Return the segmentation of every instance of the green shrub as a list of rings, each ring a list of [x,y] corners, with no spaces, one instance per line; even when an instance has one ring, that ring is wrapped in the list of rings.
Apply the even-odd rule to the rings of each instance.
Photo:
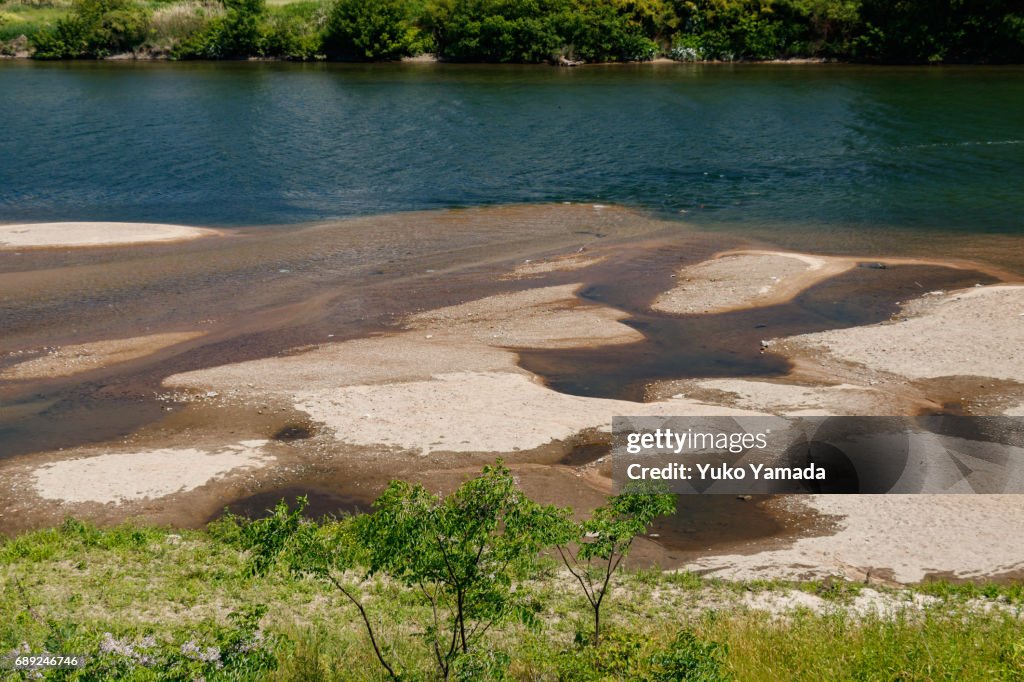
[[[648,659],[648,679],[652,682],[675,682],[683,680],[695,682],[723,682],[732,678],[726,671],[727,646],[718,642],[702,640],[689,630],[683,630],[677,634],[675,640],[662,650],[654,652]]]
[[[267,52],[267,29],[264,19],[266,7],[265,0],[223,0],[225,14],[212,20],[204,30],[182,41],[172,52],[173,57],[179,59],[205,58],[210,59],[243,59],[249,57],[265,56]]]
[[[268,12],[265,50],[268,55],[287,59],[306,60],[321,58],[323,54],[323,28],[329,15],[329,6],[315,0],[304,0],[270,8]]]
[[[703,640],[689,630],[680,631],[672,641],[662,645],[634,632],[617,630],[607,633],[600,646],[584,643],[587,638],[583,635],[578,646],[561,654],[558,661],[558,675],[560,680],[579,682],[626,679],[643,682],[726,682],[732,678],[726,669],[727,647],[721,643]]]
[[[332,57],[348,60],[393,60],[410,54],[416,41],[418,32],[409,15],[409,3],[404,0],[338,0],[332,9],[328,20],[324,42],[325,53]]]
[[[657,52],[659,46],[648,36],[641,17],[634,12],[632,7],[607,0],[588,0],[566,10],[560,19],[559,30],[565,54],[570,57],[591,61],[623,61],[651,59]]]
[[[111,54],[130,51],[139,46],[146,39],[149,23],[149,11],[132,0],[74,0],[68,15],[58,21],[52,29],[36,36],[36,57],[49,59],[62,58],[102,58]]]
[[[558,30],[568,4],[559,0],[440,0],[429,7],[427,23],[433,30],[438,53],[441,57],[453,61],[510,62],[537,63],[548,59],[559,52],[564,42]]]
[[[184,2],[160,7],[154,11],[151,21],[151,27],[149,43],[152,48],[163,51],[173,51],[177,45],[205,32],[212,21],[224,15],[221,7],[204,5],[196,2]]]
[[[408,589],[411,602],[431,615],[418,625],[418,637],[427,647],[441,679],[500,679],[510,660],[504,654],[490,653],[482,646],[484,636],[494,627],[513,620],[534,627],[538,606],[523,587],[522,577],[528,575],[540,551],[552,544],[555,528],[564,525],[570,511],[537,505],[519,490],[510,471],[499,462],[445,497],[438,497],[421,486],[393,480],[374,503],[374,513],[317,524],[303,519],[304,497],[295,510],[280,502],[273,515],[244,526],[243,543],[250,551],[250,571],[265,576],[278,562],[285,563],[294,574],[313,576],[335,587],[358,612],[376,658],[392,680],[403,677],[397,661],[392,657],[393,647],[381,641],[380,627],[368,614],[363,592],[367,578],[378,576]],[[362,580],[352,583],[353,576],[362,574]]]

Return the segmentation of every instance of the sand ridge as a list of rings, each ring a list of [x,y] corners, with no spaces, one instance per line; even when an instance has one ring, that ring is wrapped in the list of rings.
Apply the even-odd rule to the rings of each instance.
[[[956,376],[978,376],[1024,382],[1024,285],[994,285],[949,292],[933,292],[906,304],[895,321],[873,325],[790,337],[770,346],[784,353],[800,352],[825,355],[827,359],[856,365],[913,379],[921,379]]]
[[[621,323],[628,315],[620,310],[583,301],[577,297],[580,285],[570,284],[532,289],[520,292],[500,295],[412,315],[405,320],[404,328],[426,332],[439,342],[473,340],[492,346],[519,348],[569,348],[587,345],[607,345],[640,341],[644,338],[640,332]],[[517,311],[518,315],[510,315],[510,311]]]
[[[39,247],[86,247],[181,241],[222,234],[214,229],[162,224],[114,222],[53,222],[21,224],[0,225],[0,250]]]
[[[110,339],[43,349],[42,354],[20,362],[0,371],[0,380],[26,380],[70,376],[143,357],[174,345],[200,337],[203,332],[174,332],[119,339]],[[24,355],[27,351],[16,351],[8,354],[8,358]]]
[[[876,258],[818,255],[793,252],[750,249],[734,249],[716,254],[710,259],[681,268],[675,275],[676,286],[658,296],[652,306],[653,310],[674,314],[711,314],[785,303],[813,286],[861,265],[880,268],[895,265],[935,265],[955,268],[970,267],[974,264],[919,258]]]
[[[681,268],[676,274],[677,286],[659,296],[652,305],[654,310],[676,314],[716,313],[756,306],[766,306],[786,301],[813,284],[841,273],[855,266],[856,262],[850,259],[820,257],[797,253],[762,251],[737,251],[718,254],[712,259]]]
[[[849,383],[839,383],[827,385],[788,382],[784,380],[730,379],[701,379],[658,382],[649,388],[648,395],[661,398],[678,396],[745,409],[767,411],[773,414],[792,416],[808,415],[817,416],[848,416],[897,414],[907,406],[901,397],[879,387]]]
[[[591,256],[581,250],[580,252],[547,259],[528,259],[516,265],[513,271],[504,275],[502,279],[513,280],[535,278],[551,272],[564,272],[580,270],[596,265],[606,260],[607,256]]]
[[[426,381],[343,387],[332,391],[293,391],[295,406],[334,430],[337,438],[349,443],[366,446],[385,445],[427,454],[438,452],[489,452],[504,453],[537,448],[555,441],[563,441],[585,430],[608,431],[615,415],[751,415],[759,413],[707,404],[692,400],[676,399],[655,403],[642,403],[567,395],[551,390],[528,375],[505,372],[458,372],[437,375]]]

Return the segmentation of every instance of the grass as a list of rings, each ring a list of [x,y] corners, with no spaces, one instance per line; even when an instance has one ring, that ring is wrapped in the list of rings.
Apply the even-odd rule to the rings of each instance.
[[[209,18],[223,14],[223,9],[219,3],[213,0],[144,0],[140,3],[151,11],[150,37],[145,44],[164,49],[201,28]],[[67,15],[72,0],[0,0],[0,42],[9,42],[24,34],[30,40],[41,32],[53,26],[57,20]],[[324,0],[268,0],[267,20],[310,19],[326,13],[328,3]]]
[[[907,601],[915,594],[928,596],[927,605],[887,615],[858,615],[847,608],[865,588],[840,581],[785,582],[781,581],[728,582],[685,572],[636,571],[624,574],[612,595],[607,613],[608,633],[600,652],[576,644],[578,633],[586,632],[588,615],[581,594],[551,562],[526,585],[538,606],[539,630],[513,624],[491,634],[488,646],[509,656],[508,680],[629,679],[623,670],[671,646],[680,631],[692,632],[697,641],[721,647],[723,673],[737,680],[1024,680],[1024,634],[1019,615],[1024,593],[1021,585],[930,582],[905,590],[882,590],[890,599]],[[353,610],[325,585],[276,572],[260,579],[246,576],[244,555],[220,538],[231,528],[214,526],[210,532],[122,526],[103,531],[72,520],[61,527],[23,535],[0,543],[0,635],[0,653],[26,642],[39,651],[49,633],[40,619],[78,628],[80,641],[97,641],[105,631],[126,637],[152,633],[186,633],[207,623],[226,623],[229,612],[258,602],[269,607],[263,627],[286,638],[277,650],[280,666],[269,680],[384,680]],[[371,617],[381,625],[381,638],[407,671],[430,671],[430,661],[415,635],[427,614],[411,592],[379,579],[363,588]],[[828,608],[774,614],[745,607],[745,595],[780,595],[793,591],[807,592],[823,599]]]
[[[60,18],[66,15],[69,3],[57,3],[41,5],[26,4],[11,1],[4,3],[0,3],[0,41],[10,41],[21,35],[25,35],[30,38],[52,25]]]

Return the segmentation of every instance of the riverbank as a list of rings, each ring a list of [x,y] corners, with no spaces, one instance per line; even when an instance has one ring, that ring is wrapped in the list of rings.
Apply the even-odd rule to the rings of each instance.
[[[779,0],[771,11],[737,2],[721,6],[701,2],[678,8],[622,8],[603,0],[562,0],[543,5],[504,5],[497,3],[418,4],[400,0],[368,10],[346,1],[256,2],[243,6],[201,6],[194,3],[158,3],[147,0],[124,0],[97,7],[60,1],[44,7],[4,4],[0,19],[0,51],[14,56],[32,49],[39,58],[102,58],[120,54],[168,54],[175,58],[233,59],[251,57],[385,61],[431,53],[451,61],[519,63],[551,62],[567,65],[589,62],[643,61],[662,56],[682,61],[808,58],[838,58],[901,63],[1012,63],[1024,60],[1024,46],[1012,27],[1015,15],[1002,8],[959,8],[952,22],[913,3],[893,7],[830,0],[812,9],[794,0]],[[600,31],[584,30],[584,26],[600,26]]]
[[[0,461],[0,491],[10,503],[0,516],[7,532],[53,525],[69,514],[107,524],[124,521],[200,527],[228,504],[256,511],[283,497],[311,490],[320,509],[366,509],[389,479],[400,476],[445,491],[495,457],[505,458],[529,494],[542,501],[593,509],[610,491],[607,433],[613,415],[892,414],[936,413],[1014,414],[1024,402],[1024,362],[1019,351],[1024,295],[1012,272],[980,264],[917,258],[842,257],[758,248],[717,234],[704,234],[604,205],[488,208],[370,218],[296,231],[247,231],[226,239],[146,246],[38,250],[18,257],[18,271],[5,273],[38,317],[13,326],[1,365],[8,442],[26,453]],[[873,575],[904,584],[935,574],[967,578],[1014,575],[1024,548],[1003,532],[1024,522],[1013,505],[994,499],[957,496],[942,500],[886,498],[886,505],[868,505],[855,497],[744,501],[706,498],[687,500],[687,512],[637,545],[639,565],[699,568],[716,575],[797,578]],[[84,275],[93,295],[118,302],[122,286],[140,310],[160,312],[146,323],[148,336],[131,336],[121,304],[92,318],[94,341],[65,330],[65,340],[37,353],[31,344],[68,315],[57,300],[77,301]],[[423,250],[379,276],[357,263],[351,281],[323,264],[305,266],[305,252],[341,259],[407,233],[411,223],[420,231]],[[150,284],[174,273],[178,303],[160,310]],[[237,296],[208,297],[209,267],[225,292],[237,278]],[[262,262],[261,287],[252,287],[253,260]],[[467,251],[447,251],[451,239],[474,245]],[[80,371],[65,366],[91,348]],[[109,342],[131,354],[99,353]],[[159,335],[161,324],[179,327],[178,335]],[[712,357],[699,345],[716,338]],[[704,362],[719,374],[700,374]]]
[[[569,60],[563,58],[533,62],[533,64],[564,68],[632,66],[644,65],[653,66],[680,65],[737,65],[742,64],[765,65],[782,65],[869,64],[865,62],[821,57],[803,57],[760,59],[674,59],[669,57],[659,56],[651,58],[626,60],[600,61]],[[181,61],[167,51],[140,51],[117,53],[95,58],[95,61],[110,62],[162,62]],[[389,60],[382,60],[375,63],[474,65],[490,64],[493,62],[453,61],[444,59],[431,52]],[[324,62],[346,64],[361,63],[343,59],[328,60],[323,54],[307,58],[299,58],[288,56],[257,56],[241,57],[227,61],[255,62]],[[27,47],[29,42],[20,40],[20,36],[8,54],[0,53],[0,60],[40,60]],[[189,59],[188,62],[201,61],[217,62],[225,60],[211,58],[207,59]]]
[[[870,581],[724,581],[687,573],[629,570],[620,576],[603,609],[604,641],[599,650],[576,641],[588,624],[586,604],[573,579],[550,564],[519,587],[529,593],[534,626],[508,622],[486,633],[485,649],[507,656],[505,680],[596,679],[601,675],[636,677],[654,661],[699,662],[701,668],[735,680],[843,680],[876,676],[881,669],[916,677],[941,675],[962,680],[1012,679],[1020,671],[1020,622],[1024,600],[1019,586],[990,583],[975,585],[936,581],[901,589]],[[76,522],[60,528],[27,535],[0,545],[0,581],[11,587],[0,592],[0,609],[13,616],[0,622],[0,643],[6,648],[41,652],[51,621],[67,626],[58,634],[75,651],[139,666],[138,654],[152,656],[190,641],[205,648],[219,644],[217,656],[227,653],[226,635],[239,626],[227,614],[259,604],[267,607],[255,645],[267,648],[276,660],[276,670],[261,672],[261,679],[306,681],[328,671],[359,682],[388,679],[374,656],[353,607],[331,588],[315,580],[296,580],[282,570],[257,578],[244,572],[245,556],[225,540],[225,533],[125,527],[101,531]],[[434,665],[419,637],[397,623],[421,622],[430,616],[404,587],[376,577],[360,593],[389,659],[399,661],[404,671],[427,671]],[[691,637],[672,645],[682,631]]]

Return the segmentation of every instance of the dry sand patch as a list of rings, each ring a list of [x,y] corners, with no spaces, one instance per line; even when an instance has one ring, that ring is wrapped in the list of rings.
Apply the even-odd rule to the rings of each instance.
[[[750,415],[759,413],[716,406],[683,399],[654,403],[644,403],[573,396],[550,390],[528,375],[508,372],[460,372],[438,375],[426,381],[343,387],[332,391],[296,391],[292,394],[296,408],[332,428],[339,440],[365,446],[383,444],[428,454],[434,452],[507,452],[533,449],[589,429],[608,430],[614,415]]]
[[[571,284],[527,290],[510,294],[504,294],[413,315],[406,320],[406,328],[458,340],[472,339],[491,346],[530,348],[565,348],[589,345],[606,345],[642,341],[643,334],[620,322],[629,315],[619,310],[582,301],[575,296],[581,285]]]
[[[831,416],[847,416],[897,414],[905,404],[900,397],[874,387],[845,383],[825,386],[789,383],[779,380],[737,379],[706,379],[702,380],[683,380],[662,382],[651,387],[650,393],[657,396],[679,395],[708,402],[723,404],[743,409],[763,411],[789,416],[810,415]]]
[[[158,242],[181,241],[220,234],[217,230],[176,225],[138,223],[103,222],[55,222],[47,223],[0,225],[0,250],[7,249],[42,247],[78,247],[134,244]]]
[[[263,467],[275,458],[262,452],[268,441],[256,440],[227,445],[215,451],[186,448],[168,448],[129,453],[111,453],[59,461],[37,467],[32,473],[34,490],[42,498],[69,503],[117,503],[158,498],[194,489],[239,470]]]
[[[1024,525],[1024,508],[1016,495],[815,495],[785,498],[781,504],[809,507],[819,513],[839,517],[837,533],[829,536],[799,539],[790,548],[747,555],[722,555],[701,559],[689,567],[728,579],[787,578],[795,579],[839,575],[861,580],[867,572],[885,575],[900,583],[919,582],[931,573],[946,572],[966,578],[1007,572],[1024,566],[1024,535],[1007,531]]]
[[[994,285],[950,292],[937,292],[912,301],[904,306],[898,320],[874,325],[795,336],[772,345],[772,350],[824,353],[833,360],[862,365],[870,369],[916,379],[958,376],[980,376],[1024,382],[1024,285]]]
[[[841,273],[855,266],[857,261],[847,258],[834,258],[796,253],[757,251],[734,251],[721,254],[710,260],[685,267],[678,271],[676,287],[660,295],[651,306],[654,310],[676,314],[717,313],[749,307],[766,306],[787,301],[814,284]]]

